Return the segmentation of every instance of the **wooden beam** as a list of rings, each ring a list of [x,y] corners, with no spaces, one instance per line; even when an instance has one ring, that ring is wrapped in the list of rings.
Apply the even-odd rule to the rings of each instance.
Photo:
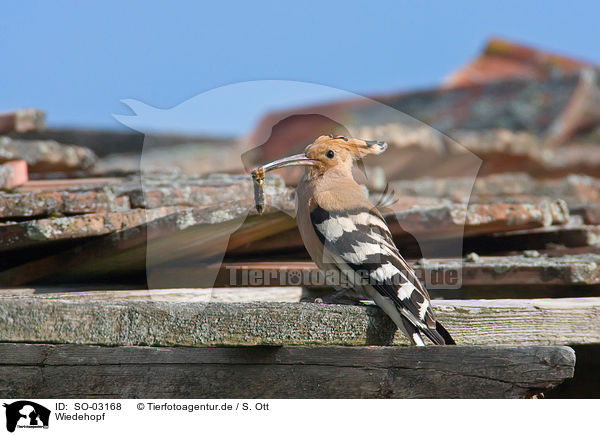
[[[575,354],[571,348],[557,346],[492,346],[488,347],[454,346],[420,348],[374,347],[354,348],[330,346],[324,347],[176,348],[130,347],[100,347],[84,345],[42,345],[0,343],[0,397],[59,398],[101,397],[106,398],[320,398],[518,398],[529,397],[552,388],[574,375]]]
[[[581,254],[556,257],[515,255],[503,257],[499,256],[482,256],[472,255],[464,259],[431,259],[409,262],[422,280],[426,275],[428,284],[436,275],[443,276],[445,271],[455,270],[462,274],[462,285],[474,286],[479,285],[494,285],[498,286],[532,284],[542,283],[546,285],[593,285],[600,284],[600,254]],[[317,273],[318,269],[313,261],[273,261],[269,262],[232,262],[224,263],[216,286],[233,286],[237,285],[248,286],[247,282],[243,283],[243,275],[256,274],[267,277],[272,277],[271,281],[264,280],[256,285],[273,286],[297,285],[322,287],[322,284],[315,284],[310,281],[299,283],[286,279],[289,274]],[[185,273],[182,268],[174,273]],[[444,282],[432,282],[438,286]]]
[[[407,339],[377,306],[358,306],[276,302],[216,303],[207,297],[204,302],[191,302],[189,292],[178,301],[172,292],[167,300],[141,290],[139,299],[131,294],[122,296],[116,291],[94,295],[91,291],[86,298],[47,294],[30,296],[0,292],[0,341],[11,342],[91,344],[112,346],[131,345],[178,346],[322,345],[364,346],[369,345],[408,345]],[[432,304],[440,320],[460,345],[560,345],[600,343],[600,298],[574,298],[570,299],[495,300],[433,300]]]
[[[562,226],[552,226],[520,231],[512,231],[483,236],[477,240],[465,240],[465,249],[472,249],[482,254],[493,252],[500,252],[538,249],[543,250],[550,246],[579,247],[592,247],[600,245],[600,225],[588,225],[571,224]]]

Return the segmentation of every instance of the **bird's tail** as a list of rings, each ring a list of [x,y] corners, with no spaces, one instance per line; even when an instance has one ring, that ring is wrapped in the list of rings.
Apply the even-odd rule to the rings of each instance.
[[[440,335],[444,342],[443,344],[448,345],[456,345],[456,343],[450,334],[445,328],[439,321],[436,321],[436,332]]]
[[[428,329],[421,329],[421,333],[422,332],[436,345],[454,345],[456,344],[454,340],[449,333],[442,324],[438,321],[436,321],[436,326],[435,330],[427,328]]]

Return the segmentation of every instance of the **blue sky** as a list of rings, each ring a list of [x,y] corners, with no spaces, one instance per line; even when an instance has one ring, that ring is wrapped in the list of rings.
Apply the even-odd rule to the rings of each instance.
[[[571,55],[600,64],[598,19],[600,12],[599,3],[570,1],[528,2],[515,1],[481,2],[351,2],[304,1],[300,2],[253,1],[249,2],[131,2],[104,0],[99,2],[63,1],[6,2],[0,17],[0,52],[4,60],[0,75],[0,111],[20,107],[40,107],[48,112],[48,125],[108,128],[124,128],[112,114],[132,114],[122,99],[133,99],[161,109],[173,107],[194,96],[218,87],[244,81],[269,79],[306,81],[328,86],[282,93],[260,87],[250,99],[226,94],[214,103],[221,106],[210,120],[190,120],[184,125],[174,125],[168,121],[151,126],[156,130],[181,130],[227,134],[241,134],[267,109],[329,99],[338,95],[331,87],[365,95],[437,85],[445,76],[474,57],[490,36],[498,36]]]

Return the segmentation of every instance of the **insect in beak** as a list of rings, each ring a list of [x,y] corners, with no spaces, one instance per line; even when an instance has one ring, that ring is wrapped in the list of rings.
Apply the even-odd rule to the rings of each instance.
[[[255,203],[257,212],[263,214],[265,201],[264,194],[264,185],[265,173],[269,171],[286,167],[297,166],[317,166],[317,161],[309,158],[304,153],[295,155],[276,160],[253,170],[251,174],[253,179]]]
[[[264,169],[261,167],[252,171],[252,175],[254,190],[255,207],[258,213],[258,214],[262,214],[264,210],[264,205],[265,201],[264,196],[264,184],[265,174]]]

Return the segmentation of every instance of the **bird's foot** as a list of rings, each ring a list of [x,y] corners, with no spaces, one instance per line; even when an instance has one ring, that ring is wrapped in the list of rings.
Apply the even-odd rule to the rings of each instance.
[[[346,291],[337,291],[330,294],[315,298],[312,302],[320,304],[331,304],[354,305],[365,305],[360,298],[355,295],[350,294]]]

